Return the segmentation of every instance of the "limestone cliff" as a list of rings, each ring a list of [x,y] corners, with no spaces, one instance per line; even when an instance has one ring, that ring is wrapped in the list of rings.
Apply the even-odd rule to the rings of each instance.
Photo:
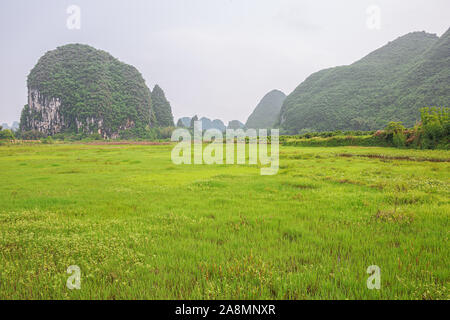
[[[55,50],[48,52],[40,59],[28,77],[28,104],[23,108],[20,127],[22,131],[34,130],[50,135],[61,133],[74,133],[99,134],[105,138],[118,138],[123,131],[132,130],[139,131],[157,125],[151,99],[151,93],[140,73],[134,67],[119,61],[107,53],[85,45],[74,44],[60,47]]]

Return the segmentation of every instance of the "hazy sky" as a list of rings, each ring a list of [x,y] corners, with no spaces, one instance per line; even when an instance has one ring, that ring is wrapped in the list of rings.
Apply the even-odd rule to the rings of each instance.
[[[122,61],[134,65],[142,74],[151,90],[156,82],[164,89],[171,104],[175,118],[197,114],[226,121],[237,119],[244,122],[260,99],[270,90],[279,89],[288,94],[310,74],[324,68],[352,63],[377,48],[408,32],[423,30],[440,35],[450,27],[450,0],[372,0],[328,0],[129,0],[125,1],[99,0],[0,0],[0,123],[19,120],[21,108],[27,103],[26,77],[31,69],[45,52],[68,43],[83,43],[107,51]],[[78,5],[81,10],[81,30],[69,30],[66,25],[68,5]],[[369,29],[366,24],[368,17],[366,10],[371,5],[377,5],[381,10],[380,30]]]

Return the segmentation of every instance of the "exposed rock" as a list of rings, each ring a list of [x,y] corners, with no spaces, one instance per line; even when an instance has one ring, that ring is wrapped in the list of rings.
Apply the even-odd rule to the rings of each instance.
[[[45,135],[52,135],[60,133],[72,133],[99,134],[105,138],[119,138],[123,131],[134,129],[138,132],[143,132],[146,128],[157,125],[151,101],[151,93],[141,75],[134,67],[119,61],[107,53],[85,45],[71,44],[46,53],[35,66],[28,77],[28,103],[22,111],[20,129],[24,131],[33,130],[41,132]]]

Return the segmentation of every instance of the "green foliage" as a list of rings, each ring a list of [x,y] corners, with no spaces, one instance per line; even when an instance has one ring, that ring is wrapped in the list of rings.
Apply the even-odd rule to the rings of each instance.
[[[15,138],[14,133],[9,129],[2,130],[1,126],[0,128],[0,140],[14,140]]]
[[[313,147],[327,147],[350,146],[390,146],[390,144],[383,140],[373,135],[354,135],[356,136],[348,135],[335,135],[327,137],[315,136],[310,136],[306,135],[301,138],[289,136],[280,136],[280,143],[286,146]]]
[[[41,142],[44,144],[53,144],[54,142],[53,138],[50,136],[47,137],[42,139],[41,138]]]
[[[389,122],[389,123],[385,129],[385,131],[389,134],[402,133],[404,132],[406,128],[403,126],[402,122]]]
[[[247,128],[260,129],[268,129],[273,127],[277,121],[280,110],[283,103],[287,96],[282,92],[278,90],[273,90],[264,96],[260,103],[256,107],[253,112],[249,117],[245,125]]]
[[[393,134],[393,136],[392,141],[394,146],[397,147],[405,147],[406,143],[406,138],[403,132],[397,132]]]
[[[151,106],[151,94],[142,76],[134,67],[121,62],[105,52],[86,45],[76,44],[70,44],[58,48],[45,54],[31,71],[28,77],[28,88],[38,90],[45,97],[49,98],[53,97],[61,99],[62,107],[61,111],[65,121],[65,132],[78,133],[76,120],[84,124],[82,131],[91,132],[98,132],[98,120],[103,119],[103,127],[108,135],[119,131],[127,122],[132,123],[135,128],[144,128],[148,125],[155,125],[155,119]],[[22,130],[28,131],[27,118],[34,115],[29,115],[29,107],[25,106],[21,118]],[[88,119],[95,119],[97,123],[86,125]]]
[[[34,117],[39,117],[39,115],[33,113],[30,109],[29,105],[27,103],[22,110],[21,112],[20,123],[20,131],[28,131],[32,130],[32,129],[29,124],[31,119]]]
[[[449,149],[450,145],[450,131],[449,108],[423,108],[421,111],[421,122],[411,129],[406,129],[401,122],[390,122],[384,130],[372,131],[348,131],[344,132],[340,131],[328,132],[310,132],[299,135],[291,136],[280,136],[280,143],[292,146],[389,146],[401,148],[406,147],[410,148],[437,149]]]
[[[406,129],[402,124],[402,122],[389,122],[388,126],[385,129],[385,139],[396,147],[404,147],[406,144],[406,139],[405,134],[404,134]]]
[[[163,90],[156,84],[151,94],[154,113],[155,113],[156,122],[157,126],[162,127],[174,127],[174,122],[171,107],[169,102],[166,98]]]
[[[20,131],[19,134],[19,138],[23,140],[40,140],[40,139],[45,137],[45,136],[42,132],[35,130],[29,130],[27,131]]]
[[[423,142],[423,147],[431,149],[435,148],[441,145],[443,147],[448,147],[449,143],[450,131],[450,108],[435,108],[423,108],[421,111],[421,127]]]
[[[448,106],[450,99],[450,29],[440,38],[434,35],[421,32],[410,33],[373,52],[364,58],[350,65],[327,69],[314,73],[296,88],[294,92],[287,97],[280,112],[279,123],[286,134],[297,134],[304,128],[314,131],[353,130],[374,130],[382,128],[390,121],[401,121],[410,128],[419,120],[419,110],[424,106],[437,105]]]
[[[157,132],[157,138],[160,139],[170,139],[172,135],[173,131],[177,128],[171,127],[167,127],[163,128],[156,128]]]

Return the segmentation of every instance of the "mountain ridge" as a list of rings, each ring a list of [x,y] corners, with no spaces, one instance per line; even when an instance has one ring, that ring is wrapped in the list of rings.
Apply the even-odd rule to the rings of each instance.
[[[284,101],[277,123],[285,133],[294,134],[306,131],[360,130],[371,130],[383,128],[389,121],[403,121],[405,125],[412,126],[418,121],[420,108],[434,105],[448,106],[450,88],[448,78],[450,67],[448,56],[449,30],[441,37],[424,32],[413,32],[403,36],[370,53],[361,59],[348,66],[342,66],[321,70],[311,75],[296,88]],[[442,61],[437,68],[443,74],[433,80],[433,75],[425,74],[419,75],[429,69],[424,65],[427,59],[434,61],[433,56],[440,53]],[[435,86],[440,87],[439,95],[434,96],[432,92]],[[427,90],[423,87],[429,81]]]
[[[85,44],[68,44],[47,52],[42,56],[30,72],[27,79],[28,95],[28,103],[22,110],[20,125],[21,131],[37,130],[46,135],[52,135],[60,133],[74,133],[99,134],[105,138],[118,138],[123,131],[144,133],[149,127],[157,127],[158,123],[152,103],[151,92],[141,74],[135,67],[120,61],[105,51],[99,50]],[[162,92],[163,104],[167,101]],[[166,115],[171,112],[169,104],[169,109]]]
[[[248,118],[245,124],[246,128],[259,129],[265,129],[272,128],[276,122],[283,103],[287,96],[281,91],[275,89],[266,94],[260,101]]]

